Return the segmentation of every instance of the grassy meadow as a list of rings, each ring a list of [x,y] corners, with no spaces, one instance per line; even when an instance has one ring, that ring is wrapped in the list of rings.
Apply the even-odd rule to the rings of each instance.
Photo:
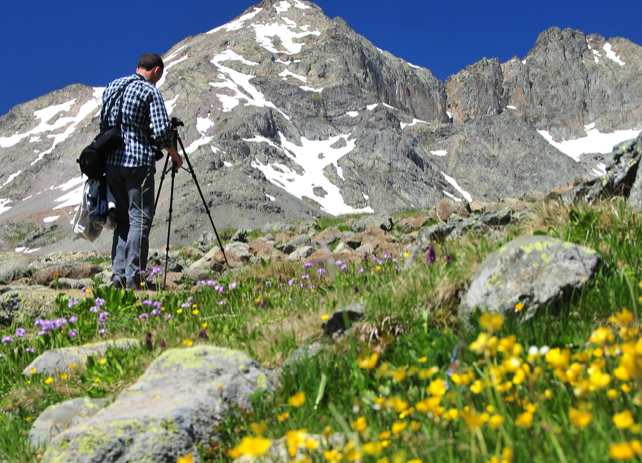
[[[321,323],[338,308],[354,302],[365,302],[368,314],[343,337],[333,341],[318,355],[284,367],[276,393],[255,395],[252,410],[236,410],[212,435],[211,446],[199,449],[202,462],[263,458],[273,442],[280,439],[292,461],[404,463],[409,462],[584,462],[641,461],[642,452],[642,338],[638,321],[642,291],[642,225],[619,198],[591,205],[540,204],[521,222],[489,235],[473,233],[435,245],[436,261],[426,263],[426,256],[418,256],[409,268],[404,270],[405,256],[370,256],[359,262],[318,261],[297,263],[266,262],[204,282],[189,292],[129,292],[98,288],[75,300],[61,292],[57,300],[58,309],[52,321],[0,327],[0,421],[0,461],[32,463],[40,459],[44,449],[31,449],[27,434],[35,418],[50,405],[76,397],[112,397],[136,381],[150,363],[166,349],[208,344],[244,351],[267,368],[279,367],[303,344],[322,339]],[[584,289],[541,311],[533,321],[519,324],[520,307],[509,317],[476,314],[469,330],[458,320],[456,309],[475,269],[489,254],[518,235],[546,234],[593,248],[601,254],[604,263],[598,275]],[[141,347],[124,351],[114,349],[65,375],[22,375],[23,368],[48,349],[119,338],[139,339]],[[334,433],[343,433],[348,442],[330,446]],[[320,225],[342,225],[341,218]],[[179,463],[193,460],[187,454]]]

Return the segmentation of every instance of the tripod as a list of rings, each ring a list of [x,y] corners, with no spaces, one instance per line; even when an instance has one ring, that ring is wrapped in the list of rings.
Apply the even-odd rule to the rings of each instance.
[[[195,184],[216,236],[227,267],[230,268],[228,261],[209,209],[206,202],[192,166],[182,141],[178,133],[178,127],[183,127],[184,123],[176,117],[172,117],[171,122],[171,126],[174,138],[174,147],[178,152],[178,145],[180,144],[184,158],[189,168],[180,167],[190,173]],[[165,164],[163,169],[154,207],[154,213],[155,213],[166,174],[171,170],[171,185],[169,211],[169,216],[166,251],[165,268],[165,273],[163,289],[166,289],[166,284],[170,244],[171,226],[173,207],[173,197],[174,193],[175,177],[177,170],[177,163],[172,160],[172,166],[168,168],[170,155],[168,153],[165,160]]]

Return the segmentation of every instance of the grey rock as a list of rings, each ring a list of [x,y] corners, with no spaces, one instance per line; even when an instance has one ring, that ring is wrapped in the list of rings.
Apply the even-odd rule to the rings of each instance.
[[[70,370],[72,364],[83,367],[88,357],[96,355],[103,355],[109,348],[116,348],[125,350],[137,347],[140,345],[139,341],[134,339],[119,339],[117,340],[100,342],[82,346],[50,349],[33,360],[30,365],[23,370],[23,374],[29,377],[32,375],[31,371],[35,369],[35,374],[46,375],[52,375]]]
[[[265,372],[258,363],[243,353],[211,346],[202,345],[191,348],[169,350],[156,359],[139,380],[120,394],[115,401],[92,417],[58,435],[52,440],[43,457],[44,462],[86,463],[92,461],[107,463],[134,461],[141,463],[176,462],[179,457],[192,453],[196,462],[200,462],[196,444],[208,445],[208,438],[213,437],[214,429],[225,421],[230,413],[238,408],[251,409],[250,396],[258,391],[272,392],[273,388]]]
[[[340,242],[336,247],[334,250],[335,253],[348,252],[352,251],[352,247],[351,249],[346,243],[342,242]]]
[[[351,324],[365,316],[366,305],[362,303],[354,303],[335,311],[329,319],[324,322],[322,326],[325,335],[332,336],[336,333],[340,333],[346,331]]]
[[[290,254],[299,248],[313,246],[312,239],[307,235],[300,235],[292,240],[285,244],[282,250],[285,254]]]
[[[28,266],[20,260],[15,259],[11,259],[1,262],[0,263],[0,284],[7,285],[13,281],[23,277],[27,275],[28,270]]]
[[[266,224],[262,227],[261,228],[261,233],[265,234],[268,233],[281,233],[287,231],[288,231],[289,227],[287,224],[279,222],[275,223],[270,223]]]
[[[215,277],[217,275],[212,274],[211,270],[201,269],[197,268],[193,269],[189,268],[183,270],[182,275],[183,279],[187,279],[193,283],[204,280],[208,280]]]
[[[289,261],[297,261],[302,260],[308,257],[314,253],[315,249],[313,246],[302,246],[295,251],[289,254],[286,260]]]
[[[238,229],[232,237],[231,240],[236,242],[247,243],[248,237],[248,230],[244,229]]]
[[[225,251],[234,253],[239,259],[247,263],[253,255],[250,251],[250,247],[248,244],[240,242],[232,242],[225,245],[224,248]]]
[[[310,344],[303,345],[303,346],[291,353],[290,357],[284,362],[284,367],[288,367],[307,359],[313,358],[321,352],[322,352],[324,348],[324,344],[318,341]]]
[[[167,256],[167,272],[181,272],[185,265],[185,261],[180,251],[170,251],[168,256],[166,252],[159,250],[154,250],[149,253],[146,271],[148,276],[150,275],[154,267],[160,267],[164,272],[166,258]]]
[[[0,326],[8,326],[14,323],[22,323],[36,319],[46,317],[56,309],[55,300],[59,293],[50,289],[36,286],[25,286],[18,288],[14,288],[9,286],[7,291],[0,295]]]
[[[74,289],[89,288],[93,288],[95,283],[92,279],[80,279],[60,278],[58,281],[57,286],[55,281],[50,282],[49,285],[50,288],[59,289]],[[97,275],[101,275],[103,272],[102,272]]]
[[[374,254],[375,250],[374,246],[370,243],[365,243],[357,248],[355,251],[359,253],[366,254],[364,253],[370,254]]]
[[[324,245],[332,244],[342,236],[341,232],[335,227],[329,227],[324,230],[316,235],[313,239],[314,243],[321,245],[326,244]]]
[[[65,430],[78,424],[84,419],[88,418],[94,415],[108,404],[111,400],[107,398],[103,399],[93,399],[85,397],[70,400],[48,407],[34,422],[32,427],[29,431],[29,438],[31,445],[34,449],[43,448],[56,436]]]
[[[522,322],[535,316],[538,310],[554,302],[574,290],[579,290],[597,271],[600,259],[594,250],[546,236],[522,236],[506,244],[488,256],[474,274],[469,288],[459,308],[459,316],[466,322],[475,308],[490,312],[498,312],[506,316],[517,316]],[[523,303],[523,312],[516,314],[515,307],[517,303]]]
[[[376,214],[362,217],[356,220],[355,224],[351,227],[355,233],[364,232],[369,226],[375,226],[382,229],[386,231],[390,231],[394,226],[391,216]]]

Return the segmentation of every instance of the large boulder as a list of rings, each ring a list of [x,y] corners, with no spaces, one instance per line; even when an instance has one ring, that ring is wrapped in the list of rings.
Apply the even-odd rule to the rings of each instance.
[[[43,447],[54,437],[70,427],[77,425],[83,419],[93,416],[110,402],[109,398],[101,399],[93,399],[86,397],[69,400],[49,407],[36,419],[29,433],[29,437],[32,447],[36,449]]]
[[[538,309],[546,306],[572,291],[580,289],[597,271],[600,259],[594,250],[546,236],[522,236],[506,244],[488,256],[473,276],[471,284],[459,308],[459,316],[466,322],[475,308],[485,311],[517,316],[523,321],[530,319],[537,313]],[[524,304],[520,312],[516,312],[517,303]]]
[[[90,278],[100,273],[102,269],[100,266],[88,263],[76,263],[72,264],[67,264],[57,265],[44,269],[38,270],[32,277],[32,281],[36,284],[47,285],[53,281],[56,277],[61,278],[67,278],[79,280],[81,279]]]
[[[6,291],[0,295],[0,326],[8,326],[14,323],[22,323],[37,318],[46,317],[56,309],[55,300],[58,292],[45,288],[36,286],[32,287],[25,286],[18,289],[8,286]]]
[[[356,233],[362,232],[366,230],[371,226],[375,226],[385,231],[390,231],[394,226],[393,220],[390,216],[379,214],[373,215],[367,215],[360,218],[356,220],[352,227],[353,231]]]
[[[21,278],[27,274],[28,270],[27,265],[19,260],[15,259],[9,259],[0,263],[0,284],[6,285],[17,279]]]
[[[30,376],[32,375],[31,371],[35,370],[35,374],[48,375],[53,375],[59,372],[63,372],[72,369],[71,365],[84,366],[88,357],[95,355],[103,355],[110,348],[117,348],[125,350],[130,348],[139,346],[139,341],[132,339],[120,339],[113,341],[106,341],[75,347],[57,348],[51,349],[40,355],[28,366],[23,370],[23,374]]]
[[[238,408],[251,409],[250,396],[258,391],[272,391],[273,387],[266,373],[258,363],[242,352],[204,345],[191,348],[169,350],[159,357],[136,383],[121,393],[115,401],[92,417],[69,429],[54,438],[43,456],[43,461],[47,463],[131,462],[144,463],[174,462],[192,452],[195,463],[201,462],[195,444],[208,445],[208,438],[213,437],[215,428],[224,422],[229,412]]]

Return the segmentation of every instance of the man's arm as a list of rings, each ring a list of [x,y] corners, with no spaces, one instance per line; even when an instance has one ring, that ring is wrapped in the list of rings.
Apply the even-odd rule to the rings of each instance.
[[[173,161],[177,163],[177,168],[181,167],[183,162],[182,158],[173,145],[174,141],[169,118],[162,96],[158,90],[152,93],[152,99],[149,105],[150,111],[150,117],[156,141],[160,147],[166,150],[171,156]]]

